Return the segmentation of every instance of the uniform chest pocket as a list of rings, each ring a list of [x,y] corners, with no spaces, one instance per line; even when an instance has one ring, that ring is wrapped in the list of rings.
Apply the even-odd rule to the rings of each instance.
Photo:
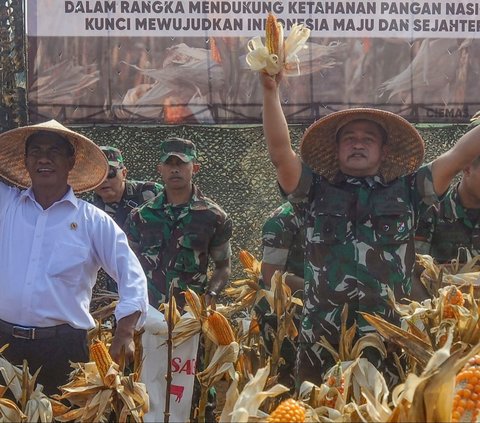
[[[84,267],[87,263],[89,256],[89,249],[83,245],[72,244],[63,242],[60,242],[55,245],[48,265],[47,272],[52,278],[68,284],[76,285],[82,280],[84,273]]]
[[[166,225],[153,224],[143,223],[139,231],[141,235],[140,242],[140,247],[142,251],[152,247],[161,248],[164,246],[165,240],[164,232],[166,227]],[[169,231],[168,227],[166,231]]]
[[[191,273],[198,272],[204,273],[207,271],[208,255],[208,251],[210,240],[212,236],[212,228],[207,226],[195,225],[188,225],[178,240],[178,252],[174,267],[178,271]]]
[[[337,244],[346,242],[347,228],[347,218],[343,215],[336,215],[319,213],[315,218],[313,234],[311,242],[329,244]]]
[[[407,242],[413,234],[413,222],[412,211],[408,208],[406,204],[398,203],[394,205],[388,204],[377,204],[374,208],[374,213],[372,217],[372,221],[375,235],[375,241],[380,244],[401,244]]]

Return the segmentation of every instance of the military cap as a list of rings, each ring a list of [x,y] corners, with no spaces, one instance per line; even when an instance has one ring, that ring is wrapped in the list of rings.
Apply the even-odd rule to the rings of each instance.
[[[101,151],[102,150],[106,157],[108,161],[109,166],[111,166],[117,168],[123,168],[124,166],[124,160],[120,150],[114,147],[108,146],[100,146]]]
[[[174,156],[178,157],[185,162],[189,162],[197,159],[197,153],[195,144],[192,141],[180,138],[170,138],[164,141],[163,141],[160,147],[160,160],[163,164],[169,157]]]

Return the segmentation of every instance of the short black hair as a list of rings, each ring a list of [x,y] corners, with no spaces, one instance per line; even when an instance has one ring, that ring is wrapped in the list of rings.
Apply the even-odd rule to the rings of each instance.
[[[26,138],[25,143],[25,155],[27,155],[27,151],[30,145],[37,137],[42,136],[47,136],[51,138],[55,138],[62,142],[66,145],[67,149],[67,155],[72,158],[75,154],[75,149],[71,142],[67,138],[56,132],[44,130],[42,130],[33,133]]]

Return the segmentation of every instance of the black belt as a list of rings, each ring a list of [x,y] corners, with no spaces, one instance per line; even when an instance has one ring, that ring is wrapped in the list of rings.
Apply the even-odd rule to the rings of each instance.
[[[13,324],[0,320],[0,332],[17,338],[30,340],[52,338],[80,331],[87,332],[80,329],[76,329],[67,324],[57,325],[59,326],[43,327],[27,327]]]

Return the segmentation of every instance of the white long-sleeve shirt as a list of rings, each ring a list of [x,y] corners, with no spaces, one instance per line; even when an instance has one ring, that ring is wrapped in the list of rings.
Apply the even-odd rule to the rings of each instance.
[[[17,325],[43,327],[67,323],[75,328],[88,329],[94,327],[94,321],[89,312],[90,301],[99,268],[103,267],[118,283],[119,303],[114,314],[118,320],[137,311],[142,313],[136,328],[142,327],[145,319],[148,302],[146,278],[138,259],[130,248],[125,234],[108,215],[94,206],[76,197],[71,189],[63,198],[45,210],[36,202],[32,190],[21,191],[0,182],[0,319]]]

